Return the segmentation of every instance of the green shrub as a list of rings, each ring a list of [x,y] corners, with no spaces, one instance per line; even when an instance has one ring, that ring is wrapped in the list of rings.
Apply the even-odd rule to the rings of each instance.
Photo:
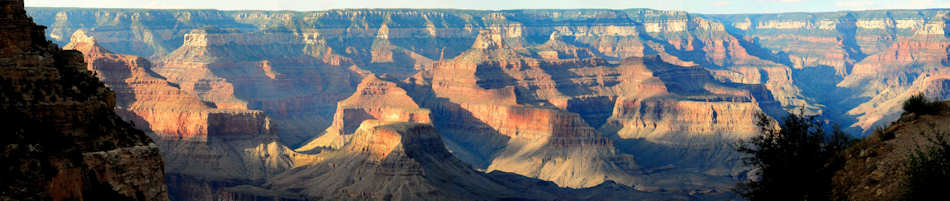
[[[950,143],[946,138],[946,134],[939,134],[929,140],[935,145],[927,150],[917,150],[909,156],[905,173],[908,175],[904,182],[905,187],[902,196],[902,200],[912,201],[917,200],[928,200],[944,196],[950,183]]]
[[[879,126],[880,127],[876,127],[874,132],[880,139],[882,141],[890,140],[895,138],[895,133],[893,132],[887,131],[887,129],[885,127]]]
[[[825,131],[825,125],[814,116],[810,116],[790,114],[783,119],[780,130],[767,115],[759,113],[757,124],[763,134],[740,143],[737,150],[748,155],[743,160],[745,164],[758,168],[759,180],[750,180],[737,185],[736,191],[749,201],[764,200],[831,200],[832,176],[843,165],[841,152],[851,143],[851,139],[836,126],[832,132]]]
[[[903,111],[919,115],[930,114],[935,114],[940,110],[941,104],[940,102],[934,101],[929,100],[923,93],[918,93],[920,94],[914,95],[907,100],[903,104]]]

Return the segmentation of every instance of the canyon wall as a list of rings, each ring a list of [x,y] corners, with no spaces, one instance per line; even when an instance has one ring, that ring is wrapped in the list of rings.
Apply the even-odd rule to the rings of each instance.
[[[362,122],[348,143],[342,149],[320,153],[326,159],[315,164],[290,170],[274,177],[261,188],[254,189],[264,195],[296,195],[322,200],[481,200],[489,199],[542,200],[602,200],[625,199],[651,200],[686,199],[682,196],[666,193],[648,193],[611,182],[604,183],[595,187],[580,189],[559,188],[552,183],[508,173],[493,172],[489,173],[480,172],[456,158],[445,146],[436,128],[429,124],[394,121],[368,120]]]
[[[83,54],[77,51],[63,50],[46,40],[43,26],[36,25],[27,14],[22,0],[2,0],[0,5],[0,89],[2,122],[0,141],[0,166],[6,171],[0,179],[0,200],[143,200],[158,201],[169,200],[167,187],[164,182],[164,165],[157,146],[147,135],[119,117],[113,109],[117,102],[115,94],[87,70]]]
[[[403,78],[435,65],[434,62],[455,58],[470,48],[481,30],[492,30],[513,49],[525,48],[549,58],[567,55],[597,56],[612,60],[649,55],[661,55],[665,61],[682,65],[699,65],[714,71],[717,79],[748,84],[765,84],[786,110],[804,107],[809,114],[819,114],[861,130],[893,119],[873,116],[891,116],[852,110],[869,98],[863,93],[881,90],[850,86],[835,86],[865,60],[874,58],[875,54],[888,55],[892,45],[907,52],[913,45],[901,45],[901,41],[926,39],[925,34],[944,39],[946,9],[817,13],[732,15],[708,15],[644,9],[610,10],[523,10],[501,11],[427,10],[340,10],[308,12],[185,10],[152,10],[31,8],[30,12],[43,24],[51,26],[50,38],[62,44],[69,41],[69,35],[77,30],[89,30],[107,49],[153,59],[182,58],[172,52],[191,43],[200,46],[223,46],[233,50],[228,61],[255,60],[246,65],[261,66],[264,76],[276,77],[272,59],[305,53],[345,71],[353,66],[376,73],[386,73]],[[285,143],[296,144],[306,139],[306,130],[322,130],[332,119],[334,103],[344,98],[358,82],[359,78],[346,78],[348,86],[328,97],[312,89],[295,89],[295,94],[316,93],[335,100],[314,100],[306,95],[251,104],[250,108],[267,111],[274,120],[288,125]],[[824,96],[823,90],[846,95],[850,100],[836,101]],[[267,93],[250,91],[250,95],[238,98],[246,102]],[[302,101],[328,104],[312,108],[294,105]],[[906,86],[891,85],[882,88],[905,91]],[[248,47],[263,47],[272,51],[239,50]],[[899,61],[874,59],[882,66]],[[827,69],[835,73],[813,74]],[[194,31],[215,26],[215,30]],[[922,73],[916,73],[907,79],[915,79]],[[287,110],[308,112],[290,114]],[[566,45],[579,46],[582,52]],[[935,47],[932,52],[944,52]],[[927,62],[939,66],[944,64]]]
[[[608,10],[508,10],[504,11],[375,9],[334,10],[313,12],[30,8],[30,14],[49,27],[48,38],[85,53],[91,70],[117,93],[117,113],[158,138],[173,184],[173,197],[209,192],[242,197],[237,191],[292,193],[287,199],[323,195],[340,198],[383,198],[396,195],[367,192],[364,184],[342,183],[334,187],[354,189],[353,194],[292,187],[300,175],[324,178],[339,164],[356,169],[401,164],[408,168],[384,172],[407,171],[405,175],[421,181],[420,167],[430,167],[397,154],[392,164],[387,150],[396,145],[405,130],[380,125],[398,123],[431,124],[442,143],[428,145],[445,148],[452,156],[474,168],[496,175],[513,174],[551,182],[560,187],[587,188],[611,183],[644,192],[668,192],[700,196],[728,196],[734,182],[749,176],[731,144],[758,134],[753,114],[764,113],[776,119],[791,112],[814,115],[842,125],[857,136],[897,118],[900,102],[918,91],[942,100],[950,97],[947,67],[950,63],[946,9],[775,14],[711,15],[644,9]],[[432,192],[440,186],[417,185],[410,192]],[[452,162],[438,166],[460,169]]]
[[[121,117],[129,121],[134,126],[145,131],[157,141],[155,148],[161,149],[150,153],[155,157],[160,153],[165,162],[164,169],[171,198],[177,200],[193,200],[211,196],[237,196],[241,199],[241,194],[233,195],[223,189],[230,186],[262,183],[266,178],[297,165],[317,161],[316,157],[297,153],[279,142],[278,131],[269,118],[263,111],[231,106],[203,100],[200,92],[172,82],[155,71],[152,63],[146,59],[130,55],[116,54],[100,46],[97,39],[80,30],[73,34],[71,42],[63,48],[81,51],[89,63],[83,66],[104,82],[105,86],[115,91],[116,101],[115,111]],[[108,159],[101,155],[98,160]]]

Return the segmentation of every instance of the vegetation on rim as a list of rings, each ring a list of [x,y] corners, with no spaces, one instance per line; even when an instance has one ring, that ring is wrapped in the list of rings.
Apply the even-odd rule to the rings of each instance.
[[[758,125],[763,134],[742,142],[738,147],[738,151],[750,155],[743,160],[746,164],[758,169],[758,180],[751,180],[737,185],[737,192],[748,200],[831,200],[832,180],[833,173],[841,167],[840,152],[847,147],[851,139],[835,125],[831,132],[826,131],[825,125],[814,116],[808,116],[800,114],[790,114],[783,119],[780,127],[770,118],[764,114],[757,114]]]
[[[836,128],[828,133],[825,125],[812,116],[791,114],[785,117],[780,125],[763,114],[758,115],[758,122],[762,135],[740,143],[736,150],[749,155],[744,160],[746,164],[757,169],[756,178],[737,185],[736,191],[748,200],[886,200],[890,199],[909,200],[926,200],[939,196],[950,180],[950,141],[938,125],[946,115],[944,103],[928,100],[922,93],[905,100],[903,107],[906,112],[903,118],[890,126],[877,128],[872,135],[860,140],[852,140]]]

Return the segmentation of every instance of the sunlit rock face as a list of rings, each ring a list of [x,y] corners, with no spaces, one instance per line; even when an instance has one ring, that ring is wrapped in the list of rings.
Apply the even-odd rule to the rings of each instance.
[[[556,61],[549,62],[523,55],[500,39],[500,34],[492,30],[485,30],[480,33],[470,50],[451,61],[441,63],[433,69],[431,85],[434,96],[442,99],[430,101],[437,114],[436,124],[447,130],[446,134],[453,143],[453,151],[463,153],[463,158],[484,166],[489,170],[500,170],[553,181],[563,186],[584,187],[596,185],[608,179],[627,184],[633,184],[636,165],[631,156],[617,153],[608,139],[586,123],[578,114],[561,110],[554,106],[566,107],[568,97],[558,91],[551,75],[545,72],[544,67],[567,67]],[[584,64],[584,61],[566,61],[572,64]],[[569,177],[565,175],[586,175],[579,177]]]
[[[944,86],[947,74],[946,68],[950,59],[950,55],[946,48],[950,47],[950,42],[943,31],[946,27],[948,18],[945,11],[931,16],[931,20],[914,26],[914,31],[906,35],[902,35],[876,53],[870,54],[863,60],[855,64],[850,74],[844,77],[837,86],[854,90],[854,99],[864,100],[855,107],[848,110],[847,114],[857,116],[856,121],[851,126],[869,130],[874,127],[886,125],[899,117],[901,102],[914,94],[923,93],[929,97],[941,100],[948,98]]]
[[[682,12],[641,9],[617,10],[552,10],[487,12],[459,12],[432,10],[361,10],[317,12],[311,13],[149,10],[127,10],[101,11],[37,8],[30,11],[42,23],[52,27],[49,36],[57,42],[67,43],[70,33],[80,29],[86,30],[110,50],[161,60],[187,43],[199,46],[222,46],[235,49],[251,44],[271,51],[240,50],[231,57],[254,57],[278,52],[285,56],[266,56],[251,62],[269,79],[280,78],[280,65],[274,57],[292,57],[303,52],[338,69],[350,70],[351,65],[378,74],[386,73],[400,80],[443,61],[457,57],[470,48],[482,29],[497,32],[492,40],[506,42],[510,48],[525,48],[543,58],[584,58],[589,54],[569,46],[585,47],[593,55],[612,60],[658,54],[668,62],[681,65],[697,64],[713,70],[718,79],[749,84],[765,84],[782,106],[789,110],[805,106],[807,113],[826,115],[850,125],[859,120],[846,113],[861,100],[838,102],[815,97],[822,91],[832,91],[836,87],[822,82],[836,82],[849,74],[858,63],[889,48],[895,41],[921,34],[939,35],[944,32],[940,24],[944,10],[879,11],[776,15],[700,15]],[[276,121],[287,125],[284,142],[297,144],[307,140],[306,130],[320,130],[331,122],[336,102],[346,97],[360,79],[347,77],[349,87],[333,96],[320,95],[334,100],[309,100],[305,95],[288,100],[261,101],[261,107],[251,104],[252,109],[263,110]],[[209,38],[193,31],[209,25],[228,32],[215,31]],[[240,106],[265,92],[247,92],[254,94],[222,106]],[[834,69],[834,75],[819,79],[809,74],[829,67]],[[293,108],[300,101],[326,102],[314,108]],[[284,110],[311,111],[310,114],[293,114]],[[297,94],[317,93],[304,89]],[[534,47],[554,40],[548,46]],[[228,87],[210,82],[210,86]],[[494,95],[503,95],[504,91],[496,91]],[[339,24],[353,25],[343,29]],[[339,84],[335,81],[320,84]]]
[[[165,77],[153,71],[154,67],[148,60],[136,56],[116,54],[98,45],[98,41],[81,30],[73,34],[71,42],[63,48],[82,51],[88,62],[86,68],[96,74],[107,86],[116,91],[117,103],[116,112],[135,126],[148,132],[154,137],[164,159],[169,191],[175,200],[189,200],[217,194],[228,194],[220,189],[222,184],[247,183],[262,183],[264,179],[290,168],[316,161],[314,156],[298,154],[279,142],[278,132],[267,115],[262,111],[206,101],[194,90],[189,90],[171,82]]]
[[[394,121],[368,120],[362,122],[348,143],[338,150],[328,151],[318,154],[323,160],[312,165],[292,169],[274,177],[262,187],[268,188],[262,194],[282,194],[286,197],[297,196],[320,200],[476,200],[494,199],[543,200],[568,199],[617,199],[634,198],[644,200],[673,199],[683,199],[683,197],[664,193],[647,193],[610,182],[586,189],[569,189],[559,188],[552,183],[507,173],[498,172],[486,173],[477,171],[467,164],[455,158],[451,152],[447,150],[436,128],[429,124]],[[301,186],[301,183],[311,184]]]
[[[147,60],[136,56],[115,54],[99,46],[96,40],[80,30],[73,34],[71,42],[63,48],[77,50],[84,53],[87,64],[87,70],[94,71],[105,84],[116,92],[119,115],[135,123],[139,128],[156,133],[159,137],[178,140],[185,140],[206,141],[209,135],[232,133],[252,133],[259,134],[268,129],[267,120],[259,111],[227,111],[218,109],[214,106],[201,101],[198,96],[168,81],[163,77],[152,71],[153,65]],[[233,124],[224,130],[222,124]]]
[[[821,116],[848,128],[857,135],[897,118],[900,101],[919,91],[936,98],[948,98],[947,9],[744,15],[710,15],[643,9],[611,10],[533,10],[487,11],[394,9],[388,10],[342,10],[307,12],[185,10],[114,10],[33,8],[29,11],[40,23],[50,26],[48,38],[87,53],[88,67],[116,92],[119,115],[165,139],[159,143],[166,150],[198,150],[165,155],[173,172],[189,173],[169,178],[188,185],[190,175],[209,175],[218,182],[202,186],[177,185],[177,195],[195,195],[211,192],[240,197],[238,184],[248,184],[268,190],[294,190],[289,172],[281,185],[267,178],[324,161],[324,154],[374,150],[370,162],[384,157],[396,138],[357,139],[365,122],[431,124],[451,155],[479,170],[512,173],[546,181],[562,187],[591,187],[610,182],[645,191],[681,192],[696,195],[721,195],[748,173],[730,144],[758,134],[753,115],[762,112],[777,118],[792,111]],[[432,187],[422,186],[412,192],[430,192]],[[311,189],[309,195],[332,193]],[[311,175],[322,175],[331,169],[320,169]],[[227,167],[236,171],[208,171]]]
[[[431,123],[429,110],[421,107],[408,95],[406,91],[398,86],[395,82],[383,80],[373,75],[369,75],[362,80],[353,95],[337,104],[337,110],[331,125],[320,137],[311,140],[296,150],[304,152],[317,152],[323,149],[339,149],[347,143],[364,120],[376,120],[390,122],[402,122]]]
[[[273,123],[281,125],[279,134],[284,144],[295,145],[311,137],[313,131],[321,129],[328,125],[335,108],[333,103],[342,99],[353,89],[353,83],[359,80],[354,70],[359,68],[351,66],[348,60],[328,52],[308,52],[321,45],[307,43],[302,37],[285,33],[243,33],[230,30],[208,29],[192,30],[185,35],[183,45],[168,55],[154,68],[156,72],[181,88],[197,95],[200,100],[219,109],[226,110],[262,110]],[[273,43],[267,41],[281,41]]]
[[[595,178],[604,178],[622,183],[650,186],[644,183],[643,168],[634,161],[641,152],[623,152],[613,145],[630,141],[645,141],[677,147],[714,146],[724,150],[725,142],[752,136],[756,131],[754,122],[748,117],[757,112],[784,113],[764,86],[722,82],[715,79],[710,72],[702,68],[677,66],[665,62],[659,57],[627,59],[616,65],[599,58],[548,59],[533,57],[527,49],[511,48],[502,40],[493,40],[498,34],[490,29],[480,33],[470,50],[450,61],[442,62],[424,75],[431,75],[432,99],[426,103],[432,105],[435,124],[444,130],[451,149],[464,160],[483,165],[489,170],[502,170],[553,181],[563,186],[580,187],[595,185],[603,181]],[[703,165],[722,167],[718,174],[737,174],[741,169],[728,169],[739,165],[735,154],[716,155],[728,161],[723,163],[713,162]],[[652,109],[630,107],[628,102],[637,99],[652,99],[663,100],[676,106]],[[692,158],[676,165],[697,164],[701,154],[710,150],[701,149],[675,158]],[[663,166],[675,161],[651,161],[650,165]],[[563,177],[563,175],[586,175],[581,177]],[[589,125],[605,126],[598,130]]]

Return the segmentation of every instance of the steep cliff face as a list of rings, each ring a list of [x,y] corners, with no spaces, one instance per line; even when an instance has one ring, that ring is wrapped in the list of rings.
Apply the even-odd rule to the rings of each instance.
[[[320,163],[310,166],[291,170],[274,178],[272,182],[268,184],[276,189],[299,189],[298,192],[312,197],[322,197],[326,199],[354,200],[365,199],[379,200],[383,199],[404,200],[431,199],[463,199],[436,190],[447,187],[442,184],[430,183],[430,179],[438,181],[438,178],[448,179],[452,176],[473,175],[480,174],[471,169],[463,169],[467,167],[460,161],[452,159],[451,154],[442,147],[440,139],[434,128],[411,124],[395,124],[387,125],[381,121],[363,121],[359,129],[354,132],[352,141],[335,154],[326,153],[327,159]],[[472,187],[501,189],[496,186],[483,186],[491,183],[483,178],[476,180],[453,178],[453,182],[464,182]],[[299,183],[307,183],[316,184],[300,188]],[[432,165],[440,165],[442,168],[432,168]],[[483,194],[489,191],[480,188]]]
[[[919,32],[931,32],[939,30],[928,27],[927,23],[940,13],[945,13],[945,10],[932,9],[930,10],[890,10],[855,12],[813,13],[802,13],[778,15],[718,15],[713,17],[722,20],[747,36],[757,38],[757,43],[769,49],[782,51],[788,54],[793,66],[797,68],[817,66],[831,66],[838,70],[839,75],[843,76],[849,74],[853,65],[861,61],[866,56],[880,53],[900,38],[913,35]]]
[[[673,167],[677,171],[685,170],[703,174],[732,177],[739,177],[745,174],[740,158],[741,154],[734,152],[732,146],[734,142],[757,135],[759,131],[752,116],[762,110],[758,103],[740,98],[711,101],[672,97],[653,97],[644,99],[622,98],[617,101],[613,116],[609,118],[606,125],[602,130],[609,133],[617,133],[618,145],[624,153],[634,154],[646,169]]]
[[[347,62],[331,55],[316,56],[307,54],[304,50],[310,47],[302,37],[280,33],[243,33],[230,30],[203,29],[193,31],[185,35],[183,45],[174,51],[158,64],[155,71],[177,85],[182,89],[198,95],[199,99],[221,109],[238,110],[261,110],[274,122],[281,125],[281,139],[284,144],[295,145],[313,136],[313,131],[325,128],[330,123],[328,119],[332,116],[336,101],[341,100],[352,91],[357,74],[353,71],[356,67],[346,68]],[[259,51],[265,48],[272,51]]]
[[[621,86],[630,89],[640,89],[620,94],[611,107],[611,114],[599,130],[612,137],[619,152],[633,154],[646,175],[641,182],[653,184],[673,184],[663,187],[673,189],[711,188],[720,191],[731,188],[721,182],[730,178],[743,177],[746,173],[739,160],[740,156],[731,147],[735,141],[756,135],[758,131],[751,117],[756,113],[763,112],[772,116],[782,116],[785,112],[766,87],[760,84],[742,84],[717,80],[710,71],[702,68],[671,65],[656,58],[626,59],[616,68],[641,73],[639,80],[653,80],[649,82],[630,83]],[[641,90],[648,93],[636,93]]]
[[[106,48],[122,54],[130,54],[152,59],[165,55],[175,50],[182,42],[182,36],[194,29],[205,27],[212,24],[225,26],[220,28],[231,28],[243,30],[252,30],[258,28],[244,24],[240,24],[226,14],[220,11],[200,10],[182,12],[173,10],[143,12],[132,10],[113,9],[109,10],[67,10],[40,8],[28,8],[30,15],[35,17],[38,23],[50,27],[47,33],[50,39],[59,44],[69,43],[71,34],[78,30],[86,30],[93,36],[100,39],[100,43]]]
[[[478,133],[472,131],[462,132],[468,127],[449,127],[452,137],[466,143],[474,144],[480,142],[470,138],[482,135],[498,135],[491,138],[508,138],[499,145],[501,148],[487,153],[477,149],[470,151],[489,159],[488,171],[499,170],[555,182],[561,186],[577,188],[595,186],[607,180],[612,180],[625,185],[631,185],[636,183],[635,175],[639,175],[638,167],[632,156],[618,153],[610,140],[587,125],[578,114],[542,108],[518,106],[470,105],[462,104],[463,112],[470,112],[475,119],[468,121],[480,121],[496,132]],[[441,121],[455,121],[455,119],[445,119]],[[462,150],[472,148],[458,146]]]
[[[170,194],[174,200],[195,200],[227,198],[252,200],[256,197],[245,197],[227,189],[236,186],[261,184],[269,178],[286,170],[320,161],[320,157],[296,152],[281,142],[274,127],[262,112],[238,112],[234,113],[208,113],[207,119],[209,123],[206,138],[201,140],[189,139],[159,138],[158,143],[162,156],[166,162],[166,178]]]
[[[413,99],[409,97],[406,91],[393,82],[380,79],[374,75],[369,75],[362,80],[353,95],[337,104],[337,110],[331,125],[322,135],[309,141],[296,150],[303,152],[317,152],[323,149],[338,149],[345,145],[363,121],[369,120],[394,121],[424,123],[431,123],[429,110],[419,107]]]
[[[867,131],[871,128],[895,120],[900,112],[895,108],[899,101],[919,91],[910,90],[915,81],[925,82],[929,77],[943,75],[939,69],[946,65],[945,28],[947,11],[942,9],[923,10],[889,10],[860,12],[808,13],[781,15],[726,15],[713,17],[735,26],[735,32],[756,40],[757,44],[790,59],[790,66],[801,69],[792,71],[797,86],[803,87],[802,93],[812,97],[818,108],[824,108],[828,117],[858,130]],[[835,76],[821,75],[814,72],[822,72],[824,68],[832,68]],[[836,95],[828,97],[829,91]]]
[[[628,93],[619,98],[613,108],[613,115],[608,120],[607,128],[618,126],[620,138],[640,138],[635,136],[653,138],[651,133],[657,131],[661,133],[669,131],[703,135],[718,132],[727,133],[732,138],[741,138],[748,137],[755,133],[754,125],[744,117],[754,112],[764,112],[773,116],[779,116],[785,113],[764,85],[723,82],[716,79],[710,71],[695,67],[685,67],[667,64],[660,61],[648,59],[630,59],[621,64],[626,69],[637,69],[663,85],[650,87],[660,91],[643,95],[639,93]],[[619,125],[617,124],[633,123],[629,125]],[[648,88],[640,85],[639,89]]]
[[[120,107],[128,109],[144,107],[163,108],[177,107],[183,110],[197,110],[208,109],[206,105],[192,95],[181,90],[151,70],[152,64],[147,60],[136,56],[115,54],[101,47],[96,39],[88,35],[85,31],[80,30],[73,33],[71,42],[62,48],[83,52],[87,63],[87,69],[96,73],[103,82],[117,93],[117,103]]]
[[[446,149],[440,136],[429,122],[429,110],[420,108],[397,83],[381,79],[371,75],[363,79],[354,95],[340,102],[336,121],[323,136],[337,136],[339,147],[327,146],[304,150],[320,154],[301,154],[290,150],[275,142],[257,145],[259,137],[241,138],[236,135],[227,138],[210,136],[208,143],[190,142],[162,143],[162,149],[187,151],[164,153],[170,162],[169,171],[176,173],[168,178],[173,194],[177,199],[195,200],[217,196],[241,200],[266,199],[293,200],[474,200],[511,198],[516,199],[616,199],[633,197],[645,200],[683,198],[671,194],[642,192],[631,187],[602,180],[597,181],[598,186],[587,189],[563,189],[552,183],[497,171],[490,174],[482,173],[456,158]],[[583,144],[593,136],[561,136],[550,140],[557,144],[572,145]],[[598,164],[599,157],[576,163],[572,170],[587,170],[589,166],[583,162]],[[313,140],[301,149],[323,142],[321,137]],[[572,124],[581,124],[581,119],[574,114]],[[560,135],[574,135],[575,131],[561,131]],[[233,149],[244,150],[244,155],[231,153]],[[542,133],[559,128],[539,128]],[[601,138],[592,138],[599,142],[601,147],[606,141]],[[589,155],[575,154],[578,159]],[[594,130],[587,127],[589,135]],[[302,183],[313,184],[304,187]]]
[[[699,65],[713,71],[717,79],[748,84],[765,84],[776,100],[789,110],[805,106],[808,114],[820,114],[863,130],[867,124],[857,118],[875,119],[876,114],[848,112],[867,100],[856,93],[850,101],[838,101],[821,95],[828,91],[850,96],[856,91],[864,91],[836,85],[855,68],[866,68],[859,63],[871,63],[872,56],[882,54],[899,41],[922,34],[942,35],[943,9],[748,15],[704,15],[681,12],[643,9],[613,10],[524,10],[502,11],[390,10],[348,10],[313,12],[226,11],[202,10],[103,10],[36,8],[30,10],[42,23],[54,27],[49,37],[65,43],[68,34],[78,29],[90,30],[89,34],[110,39],[103,43],[107,48],[152,58],[181,57],[172,53],[194,29],[209,26],[240,33],[218,33],[207,40],[209,45],[228,46],[232,62],[238,56],[251,58],[262,69],[279,69],[282,64],[271,60],[282,57],[229,44],[257,43],[251,47],[266,47],[282,55],[294,55],[303,52],[334,67],[354,65],[377,74],[390,74],[399,79],[435,66],[438,61],[450,60],[467,51],[483,29],[497,32],[497,40],[508,43],[508,48],[527,48],[522,53],[537,55],[541,58],[586,58],[593,55],[612,60],[649,55],[661,55],[665,61],[680,65]],[[329,124],[334,104],[351,92],[358,79],[350,79],[348,90],[337,93],[336,100],[300,100],[323,102],[316,110],[324,120],[308,120],[307,114],[275,115],[280,109],[254,108],[266,111],[275,121],[287,123],[286,142],[296,144],[308,137],[291,137],[307,130],[320,130]],[[816,79],[809,73],[833,68],[834,73]],[[246,96],[238,95],[240,100],[254,102],[251,97],[267,93],[250,93]],[[505,89],[498,89],[485,97],[505,96]],[[272,70],[264,70],[268,77],[280,77]],[[881,61],[870,66],[888,66],[890,61]],[[293,105],[291,101],[276,101],[278,105]],[[315,128],[304,126],[309,124],[320,125]]]
[[[117,104],[116,111],[123,119],[127,119],[154,136],[165,162],[165,169],[172,198],[178,200],[196,200],[208,196],[232,195],[222,189],[230,186],[261,183],[268,177],[290,168],[316,161],[315,157],[296,153],[286,146],[278,142],[277,129],[264,112],[242,108],[218,108],[217,104],[205,102],[192,90],[182,89],[180,85],[171,83],[162,76],[152,71],[153,66],[148,60],[135,56],[115,54],[98,45],[98,41],[81,30],[73,34],[72,41],[64,47],[84,52],[86,60],[91,61],[86,67],[109,87],[116,90]]]
[[[65,51],[45,39],[44,27],[36,25],[26,14],[22,0],[0,0],[0,45],[0,86],[3,102],[0,108],[5,123],[0,128],[4,134],[0,141],[3,147],[0,151],[0,165],[6,172],[0,179],[4,185],[0,190],[0,199],[5,200],[168,200],[167,189],[164,183],[163,164],[156,145],[141,131],[137,130],[117,116],[112,108],[116,106],[116,95],[88,72],[82,54],[75,51]]]
[[[438,97],[426,103],[434,109],[436,125],[443,129],[451,149],[467,162],[493,170],[506,171],[555,182],[559,185],[573,187],[589,187],[610,180],[629,185],[635,182],[633,175],[639,174],[632,156],[617,153],[609,139],[588,125],[580,115],[559,109],[566,109],[571,95],[580,94],[571,89],[592,90],[585,87],[573,87],[572,77],[559,77],[550,71],[565,72],[571,65],[588,65],[607,64],[602,60],[593,59],[569,60],[544,60],[525,55],[524,49],[514,48],[505,41],[503,33],[489,29],[481,31],[471,49],[453,60],[441,63],[433,69],[431,80],[432,95]],[[570,89],[561,90],[560,85]]]
[[[946,12],[938,14],[916,31],[913,35],[900,37],[888,47],[879,53],[871,55],[855,65],[852,73],[844,78],[838,85],[855,90],[855,98],[870,99],[849,110],[848,114],[858,116],[857,121],[853,126],[868,129],[896,120],[900,113],[899,107],[902,102],[914,94],[923,93],[931,97],[943,100],[948,98],[941,83],[946,79],[948,71],[946,69],[950,56],[947,48],[950,47],[950,41],[944,33],[948,19]]]
[[[470,49],[452,60],[441,62],[429,71],[421,73],[421,88],[431,86],[431,90],[423,90],[414,96],[424,101],[425,107],[432,108],[434,124],[442,130],[449,148],[464,161],[493,170],[507,171],[551,181],[563,186],[580,187],[592,186],[609,179],[624,184],[634,184],[643,189],[678,189],[684,186],[658,184],[661,176],[643,174],[648,169],[675,166],[677,170],[713,177],[733,177],[742,175],[737,154],[728,149],[732,141],[752,136],[757,130],[749,117],[758,111],[780,116],[785,113],[764,84],[742,84],[719,80],[704,68],[677,66],[663,61],[663,56],[627,59],[616,65],[600,58],[535,56],[530,50],[549,48],[556,44],[566,49],[588,50],[562,42],[556,37],[537,47],[520,48],[506,40],[504,33],[489,29],[481,31]],[[656,107],[640,106],[638,100],[656,101]],[[648,168],[638,165],[639,161],[649,162]]]
[[[138,128],[152,132],[160,138],[176,140],[207,141],[208,137],[216,135],[243,134],[263,135],[270,132],[270,120],[261,111],[232,109],[218,109],[217,105],[204,102],[193,91],[185,90],[152,71],[153,65],[147,60],[136,56],[115,54],[98,45],[96,39],[80,30],[73,34],[71,42],[63,48],[83,52],[86,60],[91,61],[87,65],[87,69],[96,73],[106,86],[115,91],[117,99],[117,111],[120,116],[135,123]]]

